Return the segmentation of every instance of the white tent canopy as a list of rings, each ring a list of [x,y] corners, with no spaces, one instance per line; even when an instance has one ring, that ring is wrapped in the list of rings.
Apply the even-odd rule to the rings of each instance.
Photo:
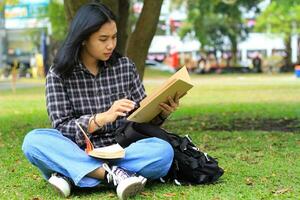
[[[239,43],[238,48],[241,49],[253,50],[264,49],[283,49],[285,48],[284,45],[282,38],[283,37],[269,35],[260,33],[250,33],[248,37],[245,41]]]
[[[149,53],[167,53],[169,47],[171,50],[175,50],[179,52],[194,52],[199,50],[200,46],[200,42],[196,40],[181,40],[179,36],[154,36],[154,37],[151,44],[149,49]]]

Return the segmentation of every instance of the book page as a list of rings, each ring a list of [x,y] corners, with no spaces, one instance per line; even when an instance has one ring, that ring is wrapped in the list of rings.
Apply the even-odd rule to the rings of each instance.
[[[119,152],[125,150],[118,144],[114,144],[112,145],[111,145],[103,147],[93,149],[93,151],[97,153],[97,152],[102,153],[108,154],[111,153]]]
[[[88,152],[88,156],[89,155],[93,157],[107,159],[113,159],[124,158],[125,156],[125,150],[118,144],[113,144],[113,145],[97,148],[93,149],[92,151]]]

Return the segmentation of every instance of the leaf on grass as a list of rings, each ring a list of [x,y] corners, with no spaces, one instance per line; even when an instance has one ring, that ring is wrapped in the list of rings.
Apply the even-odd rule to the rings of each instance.
[[[257,158],[264,158],[265,156],[264,152],[260,151],[258,151],[255,156]]]
[[[0,148],[4,147],[5,146],[2,140],[0,138]]]
[[[148,192],[141,192],[140,194],[143,196],[152,196],[152,194]]]
[[[239,159],[246,162],[250,164],[256,164],[260,162],[255,158],[252,157],[248,155],[239,155]]]
[[[18,159],[16,160],[15,161],[16,164],[20,164],[22,162]]]
[[[163,196],[168,197],[175,197],[177,195],[174,193],[166,193],[164,194],[163,195]]]
[[[189,128],[188,126],[189,131],[194,131],[194,127],[189,126]]]
[[[268,182],[268,178],[266,177],[262,177],[261,180],[262,183],[264,183]]]
[[[113,193],[109,193],[107,196],[110,198],[114,198],[116,195]]]
[[[248,185],[250,186],[254,185],[254,180],[251,178],[246,178],[245,182],[247,186]]]
[[[274,195],[279,195],[292,191],[291,188],[282,188],[278,189],[276,191],[272,191],[272,193],[276,194]]]
[[[32,174],[32,178],[35,180],[39,180],[40,178],[40,176],[35,174]]]

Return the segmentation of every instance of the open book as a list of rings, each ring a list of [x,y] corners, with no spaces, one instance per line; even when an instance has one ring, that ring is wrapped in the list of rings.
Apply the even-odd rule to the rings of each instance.
[[[125,150],[118,144],[112,144],[112,145],[99,148],[94,148],[93,144],[92,144],[84,130],[82,128],[80,124],[76,121],[75,122],[78,127],[79,127],[83,134],[85,138],[86,145],[86,149],[85,150],[88,155],[96,158],[107,159],[113,159],[124,158],[125,156]]]
[[[152,94],[148,96],[140,102],[140,107],[136,110],[127,118],[128,120],[141,123],[150,121],[160,113],[161,111],[159,104],[163,102],[168,104],[168,96],[172,96],[170,97],[174,99],[176,93],[178,93],[180,98],[186,94],[188,90],[190,90],[193,86],[192,82],[191,84],[191,79],[186,68],[187,67],[183,67],[173,75],[160,87],[155,90]]]

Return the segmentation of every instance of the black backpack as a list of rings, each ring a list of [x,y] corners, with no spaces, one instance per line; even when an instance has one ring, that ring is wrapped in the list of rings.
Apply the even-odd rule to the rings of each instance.
[[[224,172],[223,169],[218,166],[218,161],[205,153],[200,151],[192,142],[189,136],[182,137],[172,133],[170,133],[159,127],[151,124],[145,123],[139,123],[126,121],[123,125],[118,128],[116,132],[116,140],[122,147],[126,147],[132,143],[145,138],[152,137],[156,137],[164,140],[170,143],[174,150],[174,157],[172,165],[167,175],[160,180],[164,182],[165,180],[174,181],[176,185],[189,184],[203,184],[212,183],[218,180],[218,178],[222,176]]]

